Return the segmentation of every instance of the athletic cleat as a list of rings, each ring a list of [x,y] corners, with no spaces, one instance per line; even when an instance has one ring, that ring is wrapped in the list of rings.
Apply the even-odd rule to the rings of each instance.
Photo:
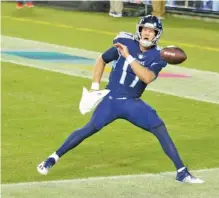
[[[122,13],[109,12],[109,16],[116,17],[122,17]]]
[[[176,181],[179,182],[186,183],[190,183],[194,184],[195,183],[197,184],[204,183],[204,181],[195,177],[190,174],[187,168],[183,169],[182,171],[178,172],[177,171]]]
[[[122,17],[122,13],[115,13],[114,12],[113,17],[117,18]]]
[[[54,158],[52,157],[50,157],[48,158],[37,166],[37,170],[40,174],[45,175],[47,175],[49,170],[56,162]]]
[[[114,16],[114,12],[109,12],[109,16],[113,16],[112,17]]]

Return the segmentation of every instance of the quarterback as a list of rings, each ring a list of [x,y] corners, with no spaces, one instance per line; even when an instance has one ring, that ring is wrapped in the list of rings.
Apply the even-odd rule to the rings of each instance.
[[[106,88],[110,92],[105,95],[97,106],[89,122],[83,127],[74,131],[64,142],[58,149],[37,166],[37,169],[40,174],[46,175],[51,167],[53,167],[60,158],[66,153],[80,144],[82,141],[96,133],[116,119],[124,119],[138,127],[153,134],[158,140],[164,152],[174,164],[176,168],[176,181],[188,183],[203,183],[204,181],[193,176],[184,165],[162,119],[152,107],[141,99],[140,98],[148,85],[156,79],[159,73],[167,64],[160,56],[160,49],[156,46],[163,32],[162,22],[155,16],[149,15],[140,19],[136,29],[136,34],[121,32],[114,38],[112,47],[107,50],[98,58],[95,66],[94,67],[92,83],[90,92],[98,92],[105,65],[113,61],[112,69],[109,77],[109,81]]]

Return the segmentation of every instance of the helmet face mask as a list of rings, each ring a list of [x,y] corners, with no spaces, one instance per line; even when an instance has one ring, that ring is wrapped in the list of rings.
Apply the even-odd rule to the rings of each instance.
[[[140,44],[144,47],[150,47],[156,45],[159,40],[161,35],[162,35],[162,26],[161,21],[155,16],[149,15],[142,18],[141,19],[137,25],[136,30],[137,38]],[[141,32],[143,27],[146,27],[155,30],[155,36],[152,40],[152,41],[142,39],[141,36]]]

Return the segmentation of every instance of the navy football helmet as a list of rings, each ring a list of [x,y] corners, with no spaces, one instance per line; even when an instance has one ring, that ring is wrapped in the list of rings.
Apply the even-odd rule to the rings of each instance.
[[[162,24],[159,18],[155,16],[149,15],[142,17],[137,25],[136,29],[136,33],[137,39],[143,47],[149,47],[155,45],[157,45],[158,40],[159,42],[160,36],[161,36],[163,31]],[[143,27],[146,27],[151,28],[155,30],[156,34],[155,38],[151,41],[149,41],[141,39],[141,32]]]

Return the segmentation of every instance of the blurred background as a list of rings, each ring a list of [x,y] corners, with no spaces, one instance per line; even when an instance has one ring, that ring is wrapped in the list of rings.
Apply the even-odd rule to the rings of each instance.
[[[204,17],[219,18],[219,1],[215,0],[165,0],[154,0],[156,1],[150,0],[121,0],[124,6],[123,13],[124,16],[142,16],[147,14],[151,14],[153,8],[152,6],[153,2],[157,2],[158,4],[164,2],[166,12],[169,13],[181,15],[185,15],[197,17]],[[68,9],[88,11],[101,12],[108,12],[110,5],[110,1],[41,1],[35,3],[48,6],[53,6]]]
[[[1,165],[2,197],[42,197],[48,198],[52,197],[101,198],[111,197],[120,198],[142,198],[146,197],[167,198],[174,197],[189,198],[219,197],[219,187],[218,155],[219,147],[219,63],[218,59],[219,47],[219,1],[174,1],[170,0],[162,1],[126,1],[1,1],[1,89],[2,100]],[[178,46],[186,52],[188,59],[183,63],[177,66],[169,65],[161,72],[156,81],[149,86],[141,98],[154,107],[166,123],[171,136],[175,142],[180,154],[191,170],[204,169],[193,174],[205,180],[206,184],[199,186],[179,185],[174,182],[175,173],[160,177],[157,173],[176,170],[173,165],[164,154],[155,137],[123,120],[118,120],[85,141],[78,147],[61,159],[48,176],[43,177],[37,173],[36,166],[59,146],[72,131],[85,125],[90,118],[91,114],[81,115],[78,108],[83,86],[90,87],[91,81],[92,68],[98,56],[112,46],[112,41],[119,32],[123,31],[135,33],[136,26],[141,16],[152,14],[160,18],[163,23],[164,31],[159,43],[161,47],[172,45]],[[80,178],[121,175],[118,180],[93,180],[87,184],[84,179],[81,184],[76,180],[68,185],[59,181]],[[105,87],[111,68],[110,63],[106,68],[101,88]],[[122,175],[149,174],[153,173],[146,178],[136,176],[134,180]],[[40,183],[46,180],[57,180],[57,183]],[[37,182],[31,185],[26,185],[27,182]]]

